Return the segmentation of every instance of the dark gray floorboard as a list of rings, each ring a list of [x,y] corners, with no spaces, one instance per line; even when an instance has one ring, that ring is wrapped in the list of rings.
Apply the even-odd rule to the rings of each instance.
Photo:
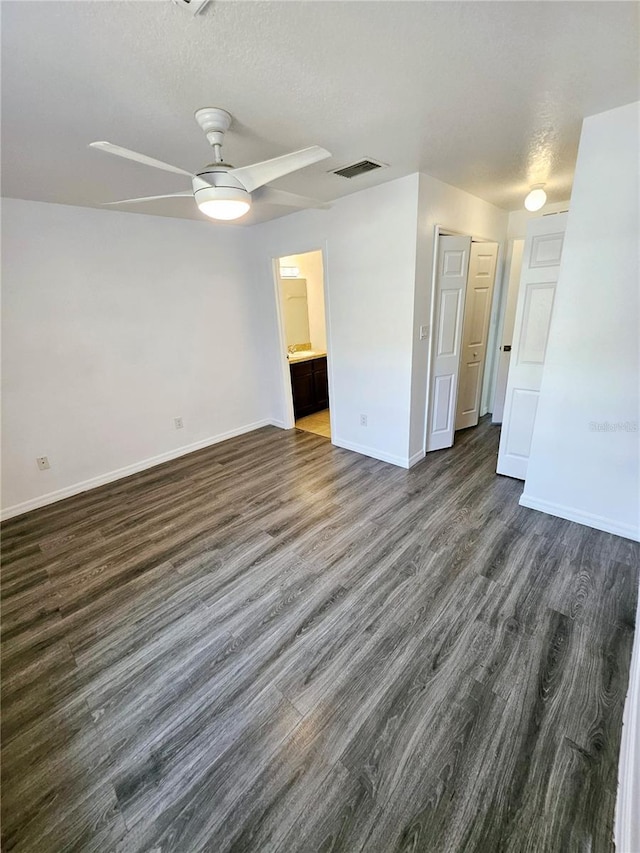
[[[520,483],[494,474],[499,431],[486,421],[457,435],[455,448],[433,454],[409,472],[339,449],[315,434],[264,428],[7,522],[2,526],[2,841],[4,851],[61,851],[290,853],[294,851],[473,853],[611,853],[621,724],[633,638],[640,555],[638,544],[519,507]]]

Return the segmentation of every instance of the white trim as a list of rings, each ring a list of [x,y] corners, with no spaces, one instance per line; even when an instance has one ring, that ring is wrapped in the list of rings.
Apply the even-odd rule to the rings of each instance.
[[[629,686],[624,711],[622,736],[618,774],[619,783],[614,824],[614,835],[616,850],[620,853],[632,853],[640,850],[640,818],[638,814],[638,804],[640,800],[640,603],[639,601],[636,619],[636,630],[630,668]]]
[[[189,444],[100,475],[6,508],[0,511],[0,519],[5,520],[32,510],[37,509],[123,478],[206,447],[269,425],[280,426],[270,419],[264,419],[259,421]]]
[[[640,541],[640,529],[631,525],[621,524],[615,520],[578,510],[574,508],[539,499],[522,494],[519,501],[520,505],[581,524],[593,528],[636,541]]]
[[[424,449],[421,449],[408,458],[408,467],[411,468],[423,459],[425,458],[426,454]]]
[[[410,461],[408,457],[402,457],[387,453],[374,448],[347,441],[337,437],[332,437],[332,444],[338,447],[345,449],[401,467],[406,469],[410,467]]]
[[[267,423],[281,429],[288,429],[292,428],[287,425],[283,420],[276,419],[272,419]]]

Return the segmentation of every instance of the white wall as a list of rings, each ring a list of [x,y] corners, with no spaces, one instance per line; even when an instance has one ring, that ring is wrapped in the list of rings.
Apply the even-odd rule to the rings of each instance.
[[[547,203],[541,210],[533,212],[528,211],[523,207],[515,211],[510,212],[508,216],[508,224],[507,237],[509,241],[516,239],[525,239],[526,235],[527,225],[530,220],[539,218],[552,213],[565,212],[569,210],[570,202],[568,199],[567,201]]]
[[[413,362],[411,400],[411,436],[409,454],[412,459],[419,458],[424,450],[426,431],[426,391],[430,341],[419,339],[419,326],[431,324],[433,259],[436,226],[480,238],[503,243],[506,237],[508,216],[507,212],[461,190],[421,173],[419,180],[418,245],[413,326]],[[492,343],[497,318],[496,303],[492,315],[490,338]],[[500,255],[496,281],[501,277],[502,259]],[[488,354],[486,370],[490,369]]]
[[[433,251],[435,225],[501,242],[506,238],[508,212],[428,176],[416,174],[338,199],[329,211],[305,211],[251,228],[256,238],[257,274],[272,289],[272,259],[320,248],[324,251],[328,310],[330,383],[333,442],[403,466],[419,461],[424,451],[426,427],[426,392],[429,340],[419,340],[419,326],[430,322]],[[284,386],[280,375],[281,400],[272,418],[285,421]],[[360,414],[367,414],[368,427],[360,427]]]
[[[640,433],[617,428],[611,431],[593,431],[590,424],[629,424],[637,430],[640,417],[638,235],[640,231],[638,204],[640,186],[639,169],[639,104],[631,104],[584,120],[559,279],[526,483],[521,503],[635,539],[640,538]]]
[[[254,287],[247,229],[159,217],[15,200],[2,200],[3,241],[3,508],[29,507],[78,490],[89,481],[107,479],[111,474],[159,456],[180,454],[180,448],[251,427],[268,419],[273,388],[263,370],[263,315],[271,310],[271,294]],[[47,454],[52,469],[39,472],[34,458]],[[175,430],[172,418],[183,416],[185,429]]]
[[[321,250],[308,253],[281,258],[281,263],[286,266],[293,266],[298,267],[300,277],[306,279],[307,287],[307,297],[311,348],[316,351],[325,352],[327,348],[326,329],[325,304],[322,257]]]
[[[263,288],[273,293],[272,259],[317,249],[323,249],[328,311],[328,344],[333,443],[402,465],[408,465],[409,426],[411,398],[412,323],[415,280],[418,176],[413,175],[338,199],[328,211],[305,211],[252,227],[251,232],[255,240],[256,272]],[[285,421],[284,383],[278,355],[279,347],[274,333],[272,363],[278,365],[274,380],[281,384],[275,419]],[[368,426],[360,426],[360,414],[367,414]]]

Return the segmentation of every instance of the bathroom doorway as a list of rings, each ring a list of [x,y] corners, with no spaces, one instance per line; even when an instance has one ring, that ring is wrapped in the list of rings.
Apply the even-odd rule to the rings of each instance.
[[[327,341],[323,257],[321,249],[304,253],[281,257],[275,260],[275,271],[278,289],[281,321],[281,341],[285,360],[285,395],[290,397],[295,428],[331,439],[331,428],[327,356]]]

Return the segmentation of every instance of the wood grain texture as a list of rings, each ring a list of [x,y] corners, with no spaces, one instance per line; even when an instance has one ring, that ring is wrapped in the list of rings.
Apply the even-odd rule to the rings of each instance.
[[[333,447],[319,435],[267,427],[4,523],[2,573],[2,850],[7,851],[147,851],[281,853],[300,851],[467,853],[610,853],[622,715],[633,636],[640,556],[638,545],[518,506],[521,483],[494,475],[499,431],[486,421],[458,435],[455,448],[431,455],[410,472]]]

